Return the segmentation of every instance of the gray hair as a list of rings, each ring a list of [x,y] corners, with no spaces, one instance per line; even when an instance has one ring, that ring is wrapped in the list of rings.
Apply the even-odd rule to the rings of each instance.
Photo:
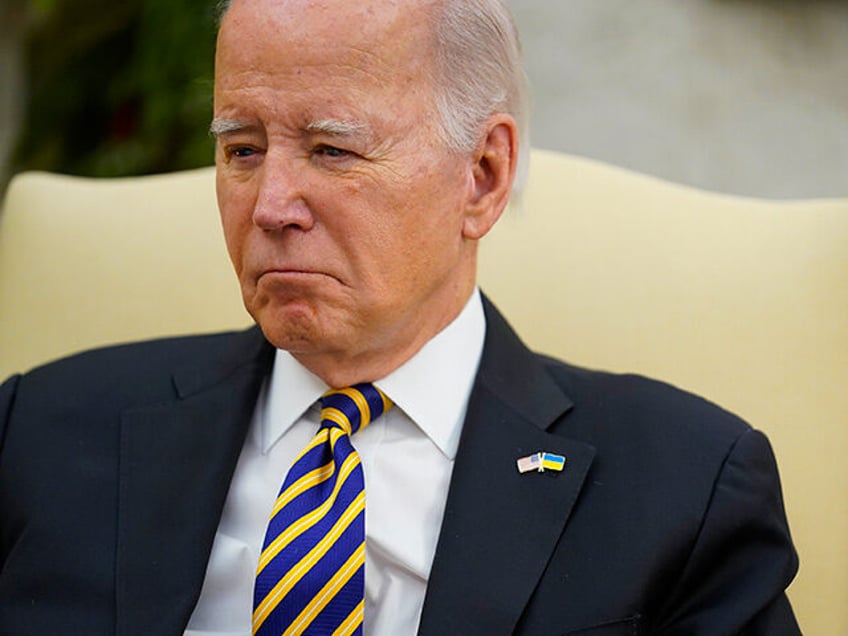
[[[439,128],[444,141],[455,151],[473,152],[479,142],[483,127],[488,117],[496,113],[509,113],[516,120],[519,132],[519,158],[513,198],[518,200],[525,184],[529,159],[528,119],[529,103],[527,79],[523,68],[520,39],[511,11],[503,0],[441,0],[435,19],[437,88],[436,103],[440,117]]]
[[[528,85],[522,62],[521,46],[517,27],[511,12],[504,0],[438,0],[434,16],[435,52],[436,107],[439,115],[437,130],[444,143],[456,152],[471,152],[478,146],[486,120],[495,113],[509,113],[516,120],[520,136],[518,166],[512,199],[519,200],[525,183],[529,161],[528,113],[529,109]],[[230,7],[232,0],[219,0],[218,5],[219,22]]]

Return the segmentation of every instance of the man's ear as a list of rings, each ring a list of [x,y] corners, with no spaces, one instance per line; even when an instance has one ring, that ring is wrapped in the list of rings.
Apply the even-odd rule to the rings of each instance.
[[[511,191],[518,158],[518,134],[516,122],[511,115],[502,113],[491,116],[486,125],[486,135],[477,149],[473,158],[471,192],[465,208],[465,217],[463,223],[463,236],[468,239],[480,239],[491,229],[505,208]]]

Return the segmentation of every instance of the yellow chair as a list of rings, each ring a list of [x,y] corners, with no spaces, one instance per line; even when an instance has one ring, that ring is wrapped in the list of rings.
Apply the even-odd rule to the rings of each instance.
[[[771,437],[780,464],[790,522],[801,557],[801,570],[789,593],[805,633],[826,636],[848,633],[848,294],[848,200],[777,202],[718,195],[674,185],[588,160],[534,150],[524,213],[508,215],[482,243],[480,283],[532,346],[585,366],[650,374],[695,391],[740,414]],[[214,330],[249,325],[225,252],[214,199],[214,171],[208,169],[171,175],[102,181],[33,173],[20,175],[11,182],[0,227],[0,375],[5,376],[70,352],[101,344],[163,335]]]

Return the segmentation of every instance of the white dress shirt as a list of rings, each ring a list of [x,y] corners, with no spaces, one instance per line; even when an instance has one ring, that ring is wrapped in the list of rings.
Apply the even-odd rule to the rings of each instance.
[[[479,292],[475,290],[460,315],[400,368],[374,383],[394,401],[396,406],[352,438],[362,461],[366,488],[366,574],[364,634],[400,636],[416,633],[445,506],[447,492],[466,408],[481,355],[485,333],[485,319]],[[290,464],[319,428],[320,410],[317,400],[329,387],[284,351],[277,350],[272,372],[261,392],[243,450],[235,471],[211,553],[200,597],[185,636],[245,636],[250,634],[255,571],[270,511]]]

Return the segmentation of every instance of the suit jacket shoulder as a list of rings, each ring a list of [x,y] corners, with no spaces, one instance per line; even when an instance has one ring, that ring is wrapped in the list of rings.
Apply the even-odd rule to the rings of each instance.
[[[42,365],[21,376],[24,386],[53,395],[77,396],[80,401],[94,395],[114,401],[129,400],[143,401],[148,398],[167,396],[176,390],[174,374],[177,382],[212,384],[218,379],[246,364],[253,363],[261,353],[271,350],[256,327],[245,331],[174,337],[101,347],[76,354]]]

